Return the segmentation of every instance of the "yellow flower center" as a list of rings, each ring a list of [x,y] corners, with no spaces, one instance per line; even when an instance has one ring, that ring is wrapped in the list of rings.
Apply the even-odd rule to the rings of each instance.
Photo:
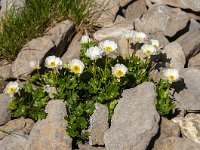
[[[151,51],[147,49],[147,50],[144,51],[145,53],[149,55],[151,52]]]
[[[112,51],[113,50],[111,46],[107,46],[103,49],[106,51]]]
[[[170,80],[175,81],[176,80],[174,76],[172,75],[168,75],[168,77]]]
[[[56,63],[55,62],[51,62],[50,65],[53,69],[56,65]]]
[[[116,70],[115,72],[115,76],[119,78],[123,76],[124,74],[124,72],[120,70]]]
[[[81,69],[80,66],[76,65],[72,66],[71,70],[75,73],[79,73]]]
[[[7,89],[6,93],[9,93],[7,94],[12,93],[15,91],[15,88],[11,87]]]

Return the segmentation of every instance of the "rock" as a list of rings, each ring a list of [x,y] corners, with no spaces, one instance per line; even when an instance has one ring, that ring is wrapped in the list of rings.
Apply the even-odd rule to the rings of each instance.
[[[145,0],[138,0],[140,1],[136,1],[130,5],[128,7],[126,11],[126,19],[141,18],[141,16],[147,12],[146,4]]]
[[[24,150],[26,145],[27,143],[28,145],[27,139],[24,134],[23,132],[18,132],[14,133],[10,135],[9,135],[3,139],[1,140],[0,141],[0,146],[1,150]]]
[[[133,21],[129,21],[131,20],[119,23],[113,24],[107,27],[105,27],[95,32],[93,36],[94,36],[94,38],[98,41],[100,41],[107,38],[114,37],[118,37],[118,39],[123,31],[128,31],[133,29],[134,28],[133,23]]]
[[[29,130],[27,129],[28,125],[29,124],[30,124],[30,120],[32,119],[28,119],[20,118],[19,119],[15,119],[10,121],[6,124],[2,126],[0,126],[0,139],[2,139],[10,134],[11,134],[18,131],[24,131],[22,130],[27,131],[23,133],[29,133],[31,129],[31,128],[29,125]],[[33,123],[33,120],[31,124],[33,125],[34,121]]]
[[[190,23],[189,30],[196,29],[200,29],[200,23],[199,23],[194,19],[190,19]],[[199,18],[199,20],[200,20],[200,19]]]
[[[10,96],[7,94],[0,94],[0,125],[6,124],[11,118],[11,112],[8,108],[8,104],[11,100]]]
[[[35,60],[39,60],[41,64],[45,56],[52,55],[60,56],[63,52],[67,42],[70,40],[73,34],[74,30],[74,24],[69,21],[70,20],[65,20],[54,27],[48,31],[46,36],[40,37],[32,40],[25,45],[19,53],[15,61],[13,62],[12,67],[13,76],[17,78],[18,77],[23,78],[27,78],[27,75],[31,73],[34,69],[30,67],[30,61]]]
[[[161,3],[175,7],[178,7],[186,9],[192,9],[194,11],[198,11],[196,12],[200,11],[200,1],[198,0],[194,0],[190,1],[186,0],[151,0],[152,2],[157,3]]]
[[[159,40],[160,46],[162,47],[166,46],[169,42],[167,38],[164,36],[162,32],[158,32],[150,35],[153,37],[151,38]]]
[[[11,64],[7,64],[9,65],[0,66],[0,78],[7,79],[11,77],[12,75],[12,65]]]
[[[75,59],[79,59],[80,57],[80,53],[81,43],[80,45],[81,41],[80,40],[82,35],[81,34],[77,34],[72,40],[67,50],[61,58],[61,59],[63,62],[64,63],[68,64],[70,60]]]
[[[119,2],[119,6],[123,7],[132,2],[134,0],[118,0]]]
[[[164,139],[160,142],[155,145],[153,149],[154,150],[199,150],[200,144],[197,143],[185,138],[173,137],[169,137],[165,139]]]
[[[22,130],[25,134],[29,134],[35,124],[35,122],[31,119],[25,119],[25,125],[23,129]]]
[[[200,70],[195,68],[185,68],[180,71],[180,78],[183,78],[184,81],[182,82],[177,82],[173,84],[173,88],[175,89],[174,97],[179,104],[180,102],[181,107],[185,110],[199,110],[200,106]]]
[[[3,93],[4,89],[5,89],[7,84],[9,83],[3,79],[0,78],[0,93]]]
[[[188,67],[192,67],[199,68],[200,70],[200,53],[199,53],[193,57],[189,59],[188,63]]]
[[[174,36],[177,32],[186,27],[187,24],[189,20],[189,18],[186,14],[186,13],[176,8],[171,8],[165,5],[161,4],[155,4],[150,8],[146,14],[144,14],[141,20],[141,22],[139,21],[135,22],[136,25],[134,26],[138,26],[142,28],[147,33],[154,33],[163,31],[164,35],[171,37]]]
[[[114,23],[115,24],[123,22],[127,21],[126,20],[123,16],[119,15],[117,15],[117,16]]]
[[[48,102],[48,103],[45,110],[48,115],[47,115],[46,119],[38,121],[36,123],[31,131],[29,136],[28,139],[29,144],[26,146],[25,150],[39,150],[37,149],[44,150],[57,150],[55,149],[64,150],[71,150],[72,148],[72,139],[68,136],[66,132],[67,122],[64,118],[67,114],[66,109],[66,104],[60,100],[52,100]]]
[[[23,8],[25,4],[25,0],[1,0],[1,12],[5,12],[5,11],[10,9],[12,6],[13,5],[17,8]]]
[[[105,26],[111,25],[115,19],[117,13],[119,9],[119,5],[118,0],[116,3],[116,0],[95,0],[95,4],[96,8],[94,13],[93,16],[92,20],[96,20],[95,22],[96,24],[104,27]]]
[[[185,62],[185,56],[181,46],[176,42],[172,42],[165,46],[162,52],[162,53],[166,53],[167,57],[167,59],[170,59],[169,66],[170,68],[174,68],[179,70],[184,68]]]
[[[92,116],[90,117],[90,121],[89,134],[90,132],[89,141],[89,145],[104,145],[103,136],[104,138],[104,133],[108,130],[109,126],[108,121],[108,110],[107,106],[102,105],[104,104],[96,103],[95,105],[95,109]]]
[[[158,131],[159,115],[156,110],[154,101],[156,96],[154,84],[149,82],[144,82],[136,87],[131,89],[126,90],[123,92],[122,97],[119,101],[114,111],[113,115],[110,129],[105,133],[104,138],[105,145],[106,149],[113,150],[142,150],[146,149],[150,141],[155,135]],[[145,95],[144,93],[145,90]]]
[[[174,118],[172,121],[175,123],[178,123],[181,129],[181,131],[182,135],[186,137],[191,140],[200,144],[200,114],[194,114],[190,113],[192,114],[187,114],[185,118],[181,117]]]
[[[194,29],[192,30],[191,30],[185,34],[180,37],[176,40],[182,47],[187,60],[193,56],[194,56],[200,52],[200,29]]]
[[[85,144],[83,145],[78,145],[79,149],[76,150],[107,150],[103,147],[95,147]]]

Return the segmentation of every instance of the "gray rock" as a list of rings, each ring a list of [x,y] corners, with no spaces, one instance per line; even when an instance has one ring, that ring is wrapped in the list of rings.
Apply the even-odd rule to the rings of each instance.
[[[200,11],[200,1],[198,0],[190,0],[192,1],[184,0],[151,0],[152,2],[161,3],[172,6],[177,7],[183,8],[186,9],[192,9],[194,11],[198,11],[196,12]]]
[[[130,3],[131,2],[133,2],[133,0],[118,0],[119,4],[119,6],[123,7]]]
[[[26,146],[25,150],[39,150],[37,149],[44,150],[57,150],[55,149],[64,150],[71,150],[72,148],[72,139],[68,136],[66,132],[67,122],[64,118],[67,114],[66,109],[66,104],[60,100],[51,100],[53,101],[49,101],[47,105],[45,110],[48,114],[46,118],[46,119],[36,122],[36,123],[31,131],[29,136],[28,139],[29,144]]]
[[[128,6],[128,7],[126,11],[126,19],[141,18],[142,15],[147,12],[146,4],[145,0],[140,0],[138,1],[137,1]]]
[[[27,143],[28,145],[27,139],[23,132],[17,132],[15,133],[14,133],[10,135],[9,135],[3,139],[1,140],[0,141],[0,146],[1,150],[24,150],[26,145]]]
[[[169,68],[174,68],[179,70],[184,68],[185,62],[185,56],[181,46],[176,42],[172,42],[165,46],[162,52],[163,54],[164,52],[167,56],[167,59],[170,59],[169,66]]]
[[[7,84],[9,83],[3,79],[0,78],[0,93],[3,93],[4,89],[5,89]]]
[[[183,117],[177,117],[172,119],[174,120],[171,120],[175,123],[178,123],[181,129],[181,131],[182,135],[186,137],[191,140],[200,144],[200,114],[194,114],[190,113],[192,114],[187,114],[185,118]]]
[[[0,66],[0,78],[7,79],[11,77],[12,75],[12,65],[11,64],[7,64],[9,65]]]
[[[118,14],[115,20],[114,24],[120,23],[126,21],[126,20],[123,16],[119,15]]]
[[[200,53],[199,53],[193,57],[189,59],[188,63],[188,67],[192,67],[199,68],[200,70]]]
[[[116,0],[94,0],[96,8],[93,14],[92,20],[95,20],[95,23],[101,26],[107,26],[112,24],[115,19],[117,13],[119,9],[119,5],[118,0],[116,3]]]
[[[31,128],[32,125],[33,127],[34,123],[33,121],[29,121],[32,119],[28,119],[20,118],[19,119],[15,119],[10,121],[6,124],[2,126],[0,126],[0,139],[2,139],[10,134],[15,133],[13,132],[23,131],[23,132],[28,134],[30,132]],[[31,123],[31,127],[30,125]]]
[[[45,36],[38,38],[32,40],[25,45],[19,53],[15,61],[13,62],[12,67],[13,76],[17,78],[18,77],[23,78],[27,78],[27,75],[31,73],[34,69],[30,67],[30,61],[35,60],[39,60],[41,64],[45,56],[52,55],[61,56],[62,52],[63,52],[67,42],[70,40],[73,34],[74,30],[74,24],[69,21],[70,20],[66,20],[58,24],[47,32]]]
[[[200,29],[193,29],[191,30],[185,34],[180,37],[176,40],[182,47],[187,60],[193,56],[194,56],[200,52]]]
[[[194,19],[190,19],[190,25],[189,30],[196,29],[200,29],[200,23],[198,22]],[[199,18],[198,20],[200,20]]]
[[[61,58],[61,61],[62,59],[63,63],[67,63],[65,64],[69,63],[70,60],[75,59],[79,59],[80,57],[80,50],[81,46],[80,41],[81,43],[80,38],[81,40],[81,34],[77,34],[72,40],[67,50]]]
[[[147,147],[151,139],[158,131],[158,124],[160,117],[156,110],[154,101],[156,96],[154,83],[149,82],[145,82],[132,89],[125,90],[122,95],[122,97],[116,107],[113,115],[110,129],[105,133],[104,138],[105,145],[106,149],[113,150],[145,150]],[[145,95],[144,93],[145,90]]]
[[[79,149],[76,150],[106,150],[105,147],[95,147],[85,144],[83,145],[78,145]]]
[[[107,38],[113,37],[117,38],[115,37],[118,37],[118,39],[123,31],[128,31],[133,29],[134,28],[133,24],[133,20],[131,21],[130,19],[129,21],[125,21],[120,23],[113,24],[109,26],[103,28],[95,32],[93,36],[94,36],[94,38],[98,41],[100,41]]]
[[[154,33],[162,31],[166,36],[170,36],[170,37],[174,36],[177,32],[186,27],[188,20],[189,22],[189,17],[187,16],[185,12],[184,12],[179,9],[175,8],[171,8],[165,5],[161,4],[155,4],[150,8],[146,14],[144,14],[141,20],[141,22],[137,22],[135,23],[136,25],[134,26],[138,26],[143,27],[143,31],[144,29],[146,33]],[[180,23],[177,23],[178,22]],[[140,25],[137,25],[138,24]]]
[[[11,100],[10,96],[7,94],[0,94],[0,125],[6,124],[11,118],[11,112],[8,108],[8,104]]]
[[[1,0],[1,12],[3,12],[10,9],[13,5],[17,8],[23,8],[25,4],[25,0]]]
[[[92,116],[90,118],[90,125],[89,130],[90,134],[89,139],[89,145],[104,145],[103,136],[104,138],[104,133],[108,130],[109,126],[108,121],[108,110],[107,106],[105,106],[102,104],[96,103],[95,105],[95,109]]]
[[[169,137],[165,139],[164,139],[158,143],[156,144],[155,145],[153,149],[154,150],[199,150],[200,146],[200,144],[197,143],[185,138],[173,137]]]
[[[176,92],[174,93],[174,97],[180,105],[184,110],[200,110],[200,74],[200,70],[195,68],[185,68],[187,69],[182,69],[180,72],[180,77],[183,78],[184,82],[185,83],[180,82],[174,83],[174,87]]]

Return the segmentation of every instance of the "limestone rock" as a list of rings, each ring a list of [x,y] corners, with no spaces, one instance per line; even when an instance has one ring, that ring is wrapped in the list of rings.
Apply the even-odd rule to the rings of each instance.
[[[1,150],[24,150],[26,145],[27,143],[28,145],[27,139],[24,134],[23,132],[16,132],[14,133],[10,135],[9,135],[3,139],[1,140],[0,141],[0,146]]]
[[[175,7],[178,7],[186,9],[192,9],[194,11],[198,11],[196,12],[200,11],[200,1],[198,0],[194,0],[190,1],[186,0],[151,0],[152,2],[161,3]]]
[[[8,122],[11,118],[11,112],[8,108],[8,103],[9,103],[11,99],[9,95],[7,94],[0,94],[0,125],[2,125]]]
[[[80,57],[80,50],[81,46],[80,41],[81,43],[80,38],[81,40],[81,34],[77,34],[72,40],[67,50],[61,58],[61,59],[63,62],[64,63],[68,64],[70,60],[75,59],[79,59]]]
[[[181,78],[185,81],[182,81],[174,83],[173,87],[175,90],[174,97],[184,110],[199,110],[200,106],[200,70],[195,68],[185,68],[180,71],[180,78]]]
[[[173,36],[180,30],[186,27],[188,20],[189,22],[189,17],[184,12],[179,9],[175,8],[171,8],[165,5],[161,4],[155,4],[150,8],[146,14],[144,14],[141,20],[142,21],[137,23],[141,24],[139,26],[144,28],[145,31],[146,29],[146,33],[154,33],[162,31],[164,34],[164,35],[172,37]]]
[[[13,5],[18,8],[20,8],[24,7],[25,3],[25,0],[1,0],[1,12],[3,12],[10,9],[12,6]]]
[[[128,7],[126,11],[126,19],[141,18],[142,15],[147,12],[146,4],[145,0],[140,0],[138,1],[137,1],[128,6]]]
[[[187,114],[185,118],[181,117],[174,118],[172,121],[175,123],[178,123],[181,129],[181,131],[182,135],[183,135],[189,139],[200,144],[200,114],[194,114],[190,113],[192,114]]]
[[[18,118],[20,119],[15,119],[10,121],[6,124],[2,126],[0,126],[0,139],[2,139],[10,134],[12,134],[12,133],[20,131],[20,132],[22,131],[27,134],[29,133],[32,128],[34,124],[34,122],[30,119]]]
[[[127,21],[119,23],[113,24],[109,26],[103,28],[94,33],[94,38],[99,41],[100,41],[107,38],[112,37],[120,37],[121,33],[124,31],[128,31],[133,29],[134,28],[133,23],[134,22],[130,20],[128,21]]]
[[[185,138],[171,137],[167,137],[169,138],[164,139],[160,142],[155,145],[153,149],[154,150],[199,150],[200,144],[197,143]]]
[[[66,132],[67,122],[64,118],[67,114],[66,109],[66,104],[60,100],[52,100],[48,102],[48,103],[45,110],[48,115],[47,115],[46,119],[36,122],[36,123],[31,131],[29,136],[28,139],[29,144],[27,145],[25,150],[39,150],[37,149],[44,150],[57,150],[55,149],[64,150],[71,150],[72,148],[72,139],[68,136]]]
[[[162,52],[163,54],[164,52],[167,56],[167,59],[170,59],[169,67],[172,68],[179,69],[177,70],[182,69],[183,69],[185,64],[185,56],[181,46],[176,42],[172,42],[165,46]]]
[[[119,6],[123,7],[127,5],[128,4],[134,0],[118,0],[119,2]]]
[[[83,145],[78,145],[79,149],[76,150],[106,150],[105,147],[95,147],[85,144]]]
[[[193,56],[194,56],[200,52],[200,29],[194,29],[192,30],[191,30],[185,34],[180,37],[176,40],[182,47],[187,60]]]
[[[145,82],[132,89],[125,90],[122,95],[122,97],[119,101],[116,107],[112,118],[111,125],[110,129],[105,133],[104,138],[105,145],[106,149],[113,150],[145,150],[148,145],[152,137],[158,132],[158,128],[159,116],[156,110],[154,101],[156,96],[154,84],[149,82]],[[145,90],[145,95],[144,93]]]
[[[192,67],[199,68],[200,70],[200,53],[199,53],[193,57],[189,59],[188,63],[188,67]]]
[[[17,77],[26,78],[28,74],[30,74],[34,69],[30,67],[30,61],[35,60],[39,60],[40,63],[42,63],[44,58],[47,55],[53,55],[60,56],[64,50],[66,44],[71,38],[73,34],[74,30],[74,24],[69,21],[70,20],[65,20],[54,27],[48,31],[46,36],[40,37],[32,40],[25,45],[19,53],[15,61],[13,62],[12,67],[13,76],[17,78]]]
[[[3,79],[0,78],[0,93],[3,93],[4,89],[5,89],[7,84],[9,83]]]
[[[89,144],[92,145],[104,145],[103,136],[104,138],[104,133],[108,130],[109,126],[108,121],[108,110],[107,106],[105,106],[102,104],[96,103],[95,105],[95,109],[92,116],[90,118],[90,125],[89,130],[90,134],[89,139]]]
[[[7,79],[11,77],[12,75],[12,65],[11,64],[7,64],[9,65],[0,66],[0,77],[4,79]]]

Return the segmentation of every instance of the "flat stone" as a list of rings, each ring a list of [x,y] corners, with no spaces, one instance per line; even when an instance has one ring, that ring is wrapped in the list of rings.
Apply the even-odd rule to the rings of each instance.
[[[199,150],[200,144],[197,143],[190,140],[186,138],[173,137],[169,137],[165,139],[164,139],[160,142],[156,144],[155,145],[153,149],[154,150]]]
[[[26,145],[28,144],[26,136],[23,132],[16,132],[14,133],[10,135],[9,135],[3,139],[1,140],[0,141],[0,146],[1,150],[24,150]]]
[[[62,22],[57,24],[56,26],[49,30],[46,34],[46,36],[40,37],[32,40],[25,45],[19,53],[15,61],[13,62],[12,67],[13,76],[17,78],[18,77],[23,78],[27,78],[27,77],[34,69],[30,67],[30,61],[34,60],[38,60],[41,64],[43,61],[44,57],[46,57],[49,55],[53,55],[60,56],[63,52],[67,42],[70,40],[74,32],[74,24],[68,20],[66,20]]]
[[[11,112],[8,108],[8,104],[11,100],[10,96],[7,94],[0,94],[0,125],[6,124],[11,118]]]
[[[60,100],[52,100],[47,103],[46,108],[45,110],[48,115],[47,115],[46,119],[38,121],[36,123],[31,131],[29,136],[28,139],[28,143],[30,143],[26,146],[25,150],[39,150],[37,149],[44,150],[57,150],[55,149],[64,150],[71,150],[72,148],[72,139],[68,136],[66,132],[67,122],[64,118],[67,114],[66,109],[66,103]]]
[[[146,33],[150,33],[163,32],[164,34],[165,35],[170,37],[174,36],[177,32],[186,27],[187,24],[189,20],[189,18],[186,14],[186,13],[177,8],[171,8],[165,5],[161,4],[155,4],[150,8],[146,14],[144,14],[140,22],[135,23],[140,25],[134,25],[142,27],[142,25],[145,31],[146,29]],[[176,23],[179,22],[178,24]]]
[[[155,96],[156,98],[155,88],[154,84],[150,82],[145,82],[131,89],[124,90],[122,97],[119,101],[116,107],[112,118],[111,125],[110,129],[105,133],[104,138],[105,145],[106,149],[113,150],[141,150],[146,149],[149,143],[152,138],[158,131],[158,123],[160,119],[159,115],[156,110],[155,105]],[[145,95],[144,93],[145,90]]]
[[[200,29],[194,29],[192,30],[191,30],[185,34],[180,37],[176,40],[182,47],[187,60],[192,57],[199,53],[200,51]]]
[[[142,15],[147,12],[146,4],[145,0],[138,0],[140,1],[136,1],[130,5],[128,7],[126,11],[126,19],[141,18]]]
[[[81,43],[80,45],[81,41],[80,40],[82,35],[81,34],[77,34],[72,40],[67,50],[61,58],[61,59],[63,62],[63,63],[67,64],[73,59],[79,59],[80,57],[80,53]]]
[[[193,57],[189,59],[188,63],[188,67],[190,67],[199,68],[200,70],[200,53],[199,53]]]
[[[177,82],[173,84],[173,88],[174,88],[176,92],[174,93],[174,97],[176,100],[184,110],[200,110],[200,74],[200,70],[195,68],[187,68],[180,70],[180,79],[181,77],[184,81]]]
[[[163,54],[164,52],[167,56],[167,59],[170,59],[169,66],[170,68],[174,68],[179,70],[184,68],[185,62],[186,62],[184,53],[181,46],[176,42],[172,42],[172,43],[167,44],[164,48],[162,52]]]
[[[172,120],[174,123],[178,123],[181,129],[181,131],[182,135],[186,137],[191,140],[200,144],[200,114],[196,114],[190,113],[191,114],[187,114],[186,117],[179,117],[175,118]]]
[[[175,7],[178,7],[186,9],[192,9],[194,11],[198,11],[196,12],[200,11],[200,1],[198,0],[194,0],[190,1],[186,0],[151,0],[152,2],[157,3],[161,3]]]
[[[108,110],[107,106],[102,105],[104,104],[96,103],[95,105],[95,109],[92,116],[90,117],[90,121],[89,134],[90,132],[89,141],[89,145],[104,145],[103,136],[104,138],[104,133],[108,130],[109,126],[108,121]]]

